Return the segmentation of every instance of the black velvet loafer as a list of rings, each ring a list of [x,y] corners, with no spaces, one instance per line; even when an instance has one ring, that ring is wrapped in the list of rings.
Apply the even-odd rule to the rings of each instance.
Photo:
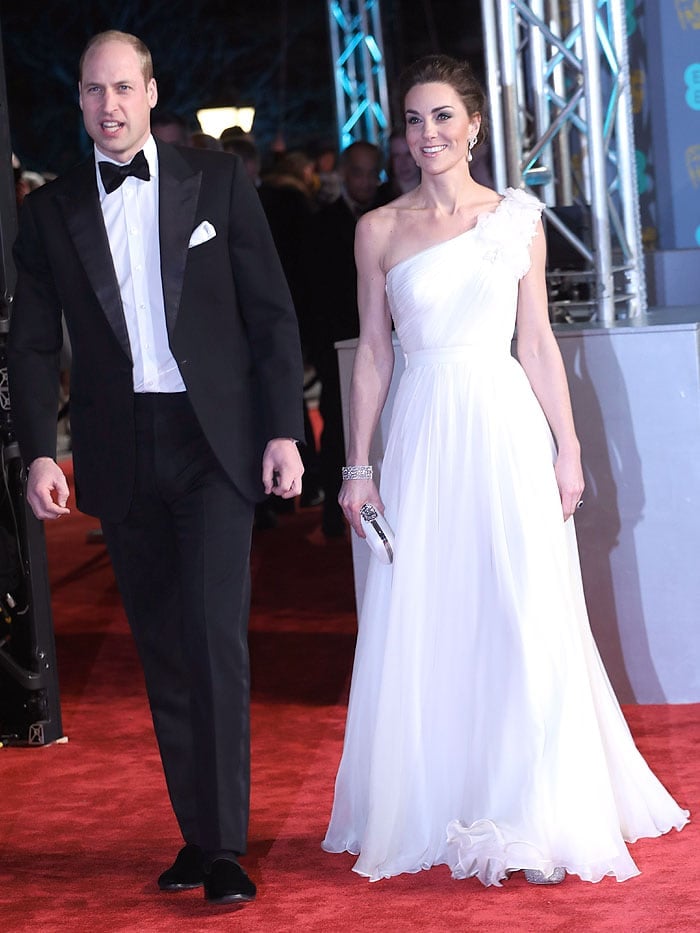
[[[188,890],[199,887],[204,883],[203,854],[199,845],[187,844],[180,850],[173,865],[161,874],[158,880],[158,886],[162,891],[173,892]]]
[[[254,899],[256,894],[256,887],[241,866],[235,860],[224,858],[217,858],[204,871],[204,892],[207,902],[213,904],[242,906]]]

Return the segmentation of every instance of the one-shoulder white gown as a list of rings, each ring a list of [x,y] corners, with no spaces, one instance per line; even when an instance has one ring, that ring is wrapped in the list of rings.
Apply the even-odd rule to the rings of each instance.
[[[447,863],[456,879],[475,876],[485,884],[499,884],[512,869],[533,868],[549,873],[557,865],[592,882],[611,874],[621,881],[639,873],[624,842],[682,828],[688,817],[651,772],[635,746],[599,658],[585,609],[573,520],[564,523],[553,467],[554,447],[550,430],[525,374],[511,354],[519,280],[530,267],[529,249],[542,206],[531,195],[509,189],[495,211],[481,215],[474,228],[399,263],[387,275],[387,292],[399,340],[408,362],[396,396],[382,470],[381,493],[397,541],[393,566],[371,561],[361,615],[343,753],[338,773],[332,815],[323,848],[359,854],[354,870],[374,880]]]

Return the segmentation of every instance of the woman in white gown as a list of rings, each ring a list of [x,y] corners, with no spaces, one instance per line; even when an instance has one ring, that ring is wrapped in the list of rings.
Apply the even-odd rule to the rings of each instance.
[[[367,501],[384,513],[397,538],[393,565],[372,560],[361,614],[343,754],[324,849],[359,854],[354,870],[374,880],[447,863],[455,879],[475,876],[486,885],[499,884],[510,872],[523,869],[529,881],[555,883],[568,871],[592,882],[611,874],[621,881],[639,872],[624,843],[684,826],[688,817],[650,771],[635,746],[601,664],[586,616],[572,516],[584,486],[563,363],[548,320],[541,204],[528,194],[510,189],[501,197],[470,178],[468,156],[482,135],[483,94],[467,65],[434,55],[410,67],[403,80],[407,141],[423,176],[418,188],[359,220],[356,239],[361,329],[352,380],[349,451],[350,469],[339,498],[347,518],[362,537],[359,509]],[[392,317],[407,363],[394,404],[379,493],[366,467],[372,436],[388,391],[393,364]],[[516,319],[518,363],[509,353]]]

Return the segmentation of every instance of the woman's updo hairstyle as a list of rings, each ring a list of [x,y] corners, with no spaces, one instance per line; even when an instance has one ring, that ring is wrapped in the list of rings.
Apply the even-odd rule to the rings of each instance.
[[[477,113],[482,117],[476,145],[482,143],[487,135],[486,96],[470,65],[465,61],[460,61],[445,55],[436,54],[423,57],[406,68],[402,73],[399,80],[399,86],[401,105],[403,110],[408,92],[417,85],[431,83],[440,83],[450,85],[461,99],[470,117]]]

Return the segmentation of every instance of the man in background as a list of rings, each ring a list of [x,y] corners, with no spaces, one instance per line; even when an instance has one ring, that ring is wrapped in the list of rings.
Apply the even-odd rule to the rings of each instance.
[[[151,118],[151,131],[154,137],[160,141],[183,146],[190,145],[191,139],[190,133],[185,120],[177,114],[166,111],[156,111]]]

